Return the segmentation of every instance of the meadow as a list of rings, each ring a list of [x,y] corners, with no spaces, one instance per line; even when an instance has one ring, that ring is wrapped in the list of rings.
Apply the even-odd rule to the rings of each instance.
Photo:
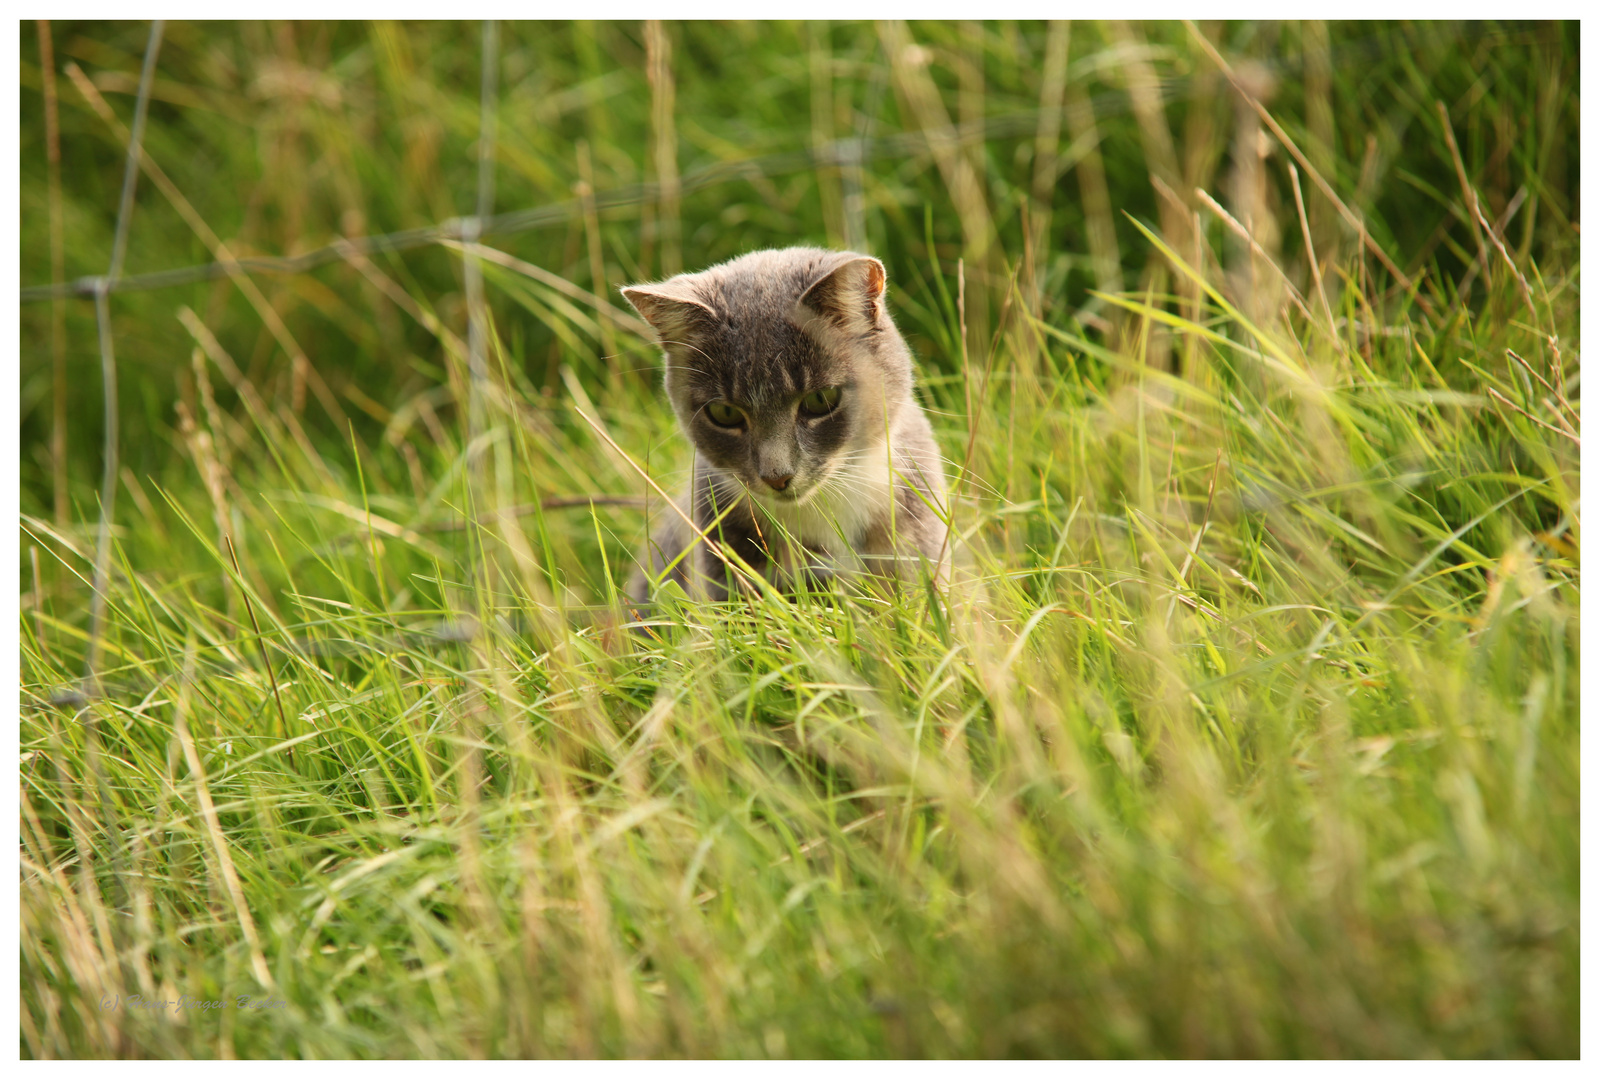
[[[1577,23],[165,24],[85,24],[21,22],[20,1051],[25,1058],[784,1057],[1575,1057],[1579,1049],[1579,56]],[[616,289],[757,249],[808,242],[878,255],[951,475],[959,580],[634,607],[621,598],[652,506],[686,478],[690,452],[660,391],[658,352]],[[142,162],[130,203],[121,198],[133,130]]]

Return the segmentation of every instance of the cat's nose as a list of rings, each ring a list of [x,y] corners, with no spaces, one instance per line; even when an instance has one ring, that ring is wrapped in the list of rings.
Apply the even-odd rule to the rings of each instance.
[[[761,479],[771,488],[778,491],[782,491],[786,489],[793,478],[793,473],[771,473],[769,474],[762,474]]]

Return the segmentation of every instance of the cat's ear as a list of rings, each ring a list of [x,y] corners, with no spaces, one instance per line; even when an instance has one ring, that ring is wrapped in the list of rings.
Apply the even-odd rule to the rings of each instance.
[[[695,336],[715,324],[716,316],[709,306],[692,295],[688,288],[669,280],[665,282],[623,287],[621,293],[656,332],[662,344],[687,343]]]
[[[854,254],[841,262],[808,288],[799,301],[806,309],[827,320],[846,333],[859,336],[873,330],[879,322],[886,279],[884,266],[878,259]]]

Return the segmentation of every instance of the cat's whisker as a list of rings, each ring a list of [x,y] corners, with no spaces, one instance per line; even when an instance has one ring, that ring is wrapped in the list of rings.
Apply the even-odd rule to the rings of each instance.
[[[709,361],[714,362],[713,358],[702,350],[690,342],[678,340],[671,340],[663,338],[661,341],[661,345],[675,345],[692,351],[698,353]]]

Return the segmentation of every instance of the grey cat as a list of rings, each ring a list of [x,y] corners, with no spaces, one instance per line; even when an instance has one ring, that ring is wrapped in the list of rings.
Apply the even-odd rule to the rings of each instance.
[[[643,602],[665,569],[689,595],[719,600],[751,584],[725,553],[732,553],[779,588],[793,589],[800,574],[812,585],[863,574],[915,579],[924,567],[941,582],[948,576],[947,495],[941,457],[925,413],[913,398],[912,356],[884,306],[884,264],[866,255],[799,247],[755,252],[699,272],[621,290],[656,332],[666,358],[666,393],[695,451],[690,489],[656,519],[629,594]],[[715,543],[702,542],[684,518]]]

